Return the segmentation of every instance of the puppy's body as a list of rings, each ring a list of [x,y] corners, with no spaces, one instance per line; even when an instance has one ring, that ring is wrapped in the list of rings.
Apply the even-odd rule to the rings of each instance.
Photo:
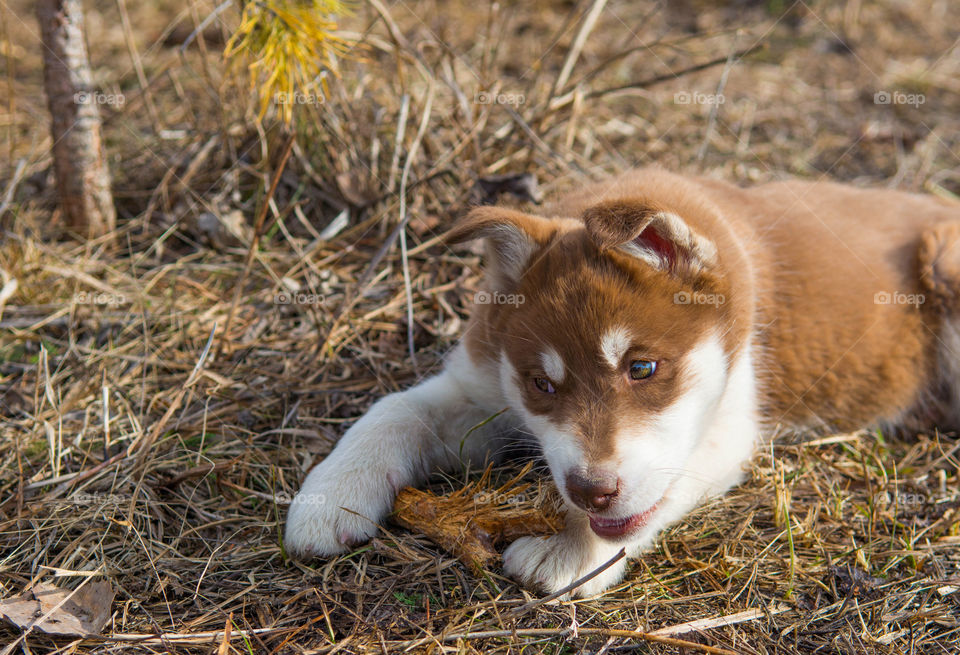
[[[505,551],[505,569],[524,582],[553,592],[603,563],[625,545],[633,555],[707,495],[721,493],[734,484],[763,434],[775,428],[897,426],[934,421],[945,427],[960,425],[960,211],[930,197],[822,183],[779,182],[745,190],[713,180],[685,178],[657,170],[642,169],[564,197],[547,210],[549,220],[499,208],[477,208],[452,231],[451,240],[486,238],[488,304],[478,305],[460,346],[451,354],[442,373],[412,389],[383,399],[349,430],[332,454],[309,474],[289,513],[286,544],[294,552],[330,555],[372,536],[400,487],[421,481],[434,467],[454,467],[462,458],[478,462],[502,449],[504,436],[520,430],[537,440],[569,508],[566,530],[549,538],[521,538]],[[577,593],[590,595],[621,579],[623,562],[582,586]],[[468,430],[506,407],[511,410],[463,438]]]

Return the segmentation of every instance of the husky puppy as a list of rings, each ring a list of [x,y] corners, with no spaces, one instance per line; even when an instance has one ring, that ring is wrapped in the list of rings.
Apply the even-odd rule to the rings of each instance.
[[[448,235],[449,243],[484,238],[487,252],[484,289],[459,346],[449,354],[442,372],[408,390],[384,397],[347,431],[331,454],[309,473],[287,516],[286,545],[295,554],[321,556],[338,554],[374,536],[400,488],[421,482],[435,469],[480,462],[503,446],[504,435],[520,430],[535,437],[568,508],[565,530],[553,536],[519,538],[504,553],[505,572],[526,584],[552,593],[598,567],[624,547],[633,556],[703,499],[736,485],[757,445],[773,428],[849,430],[862,427],[960,426],[960,208],[929,196],[819,182],[778,182],[747,188],[646,168],[562,196],[542,217],[496,207],[475,208]],[[573,592],[590,596],[621,580],[626,563],[622,560]],[[508,406],[509,410],[463,439],[471,428]]]

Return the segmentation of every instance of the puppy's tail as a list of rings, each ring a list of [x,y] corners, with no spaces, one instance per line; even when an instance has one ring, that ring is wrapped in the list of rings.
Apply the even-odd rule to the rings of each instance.
[[[949,313],[960,312],[960,219],[941,223],[922,234],[918,250],[918,263],[921,289],[929,296],[924,302]]]

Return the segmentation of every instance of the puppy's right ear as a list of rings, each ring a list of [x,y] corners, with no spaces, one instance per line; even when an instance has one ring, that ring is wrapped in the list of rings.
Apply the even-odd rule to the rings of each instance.
[[[445,236],[444,243],[455,244],[479,238],[485,238],[487,267],[498,287],[513,286],[519,279],[535,252],[549,242],[556,229],[551,220],[504,208],[487,206],[474,209],[461,219]]]

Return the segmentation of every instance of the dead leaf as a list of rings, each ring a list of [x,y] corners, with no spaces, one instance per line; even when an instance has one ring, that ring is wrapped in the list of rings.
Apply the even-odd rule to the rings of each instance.
[[[42,583],[16,596],[0,601],[0,617],[25,630],[32,626],[48,634],[67,636],[85,636],[99,634],[109,619],[115,592],[108,581],[95,581],[88,583],[75,592],[69,589],[64,589],[48,583]],[[34,626],[34,624],[48,614],[47,618]]]

